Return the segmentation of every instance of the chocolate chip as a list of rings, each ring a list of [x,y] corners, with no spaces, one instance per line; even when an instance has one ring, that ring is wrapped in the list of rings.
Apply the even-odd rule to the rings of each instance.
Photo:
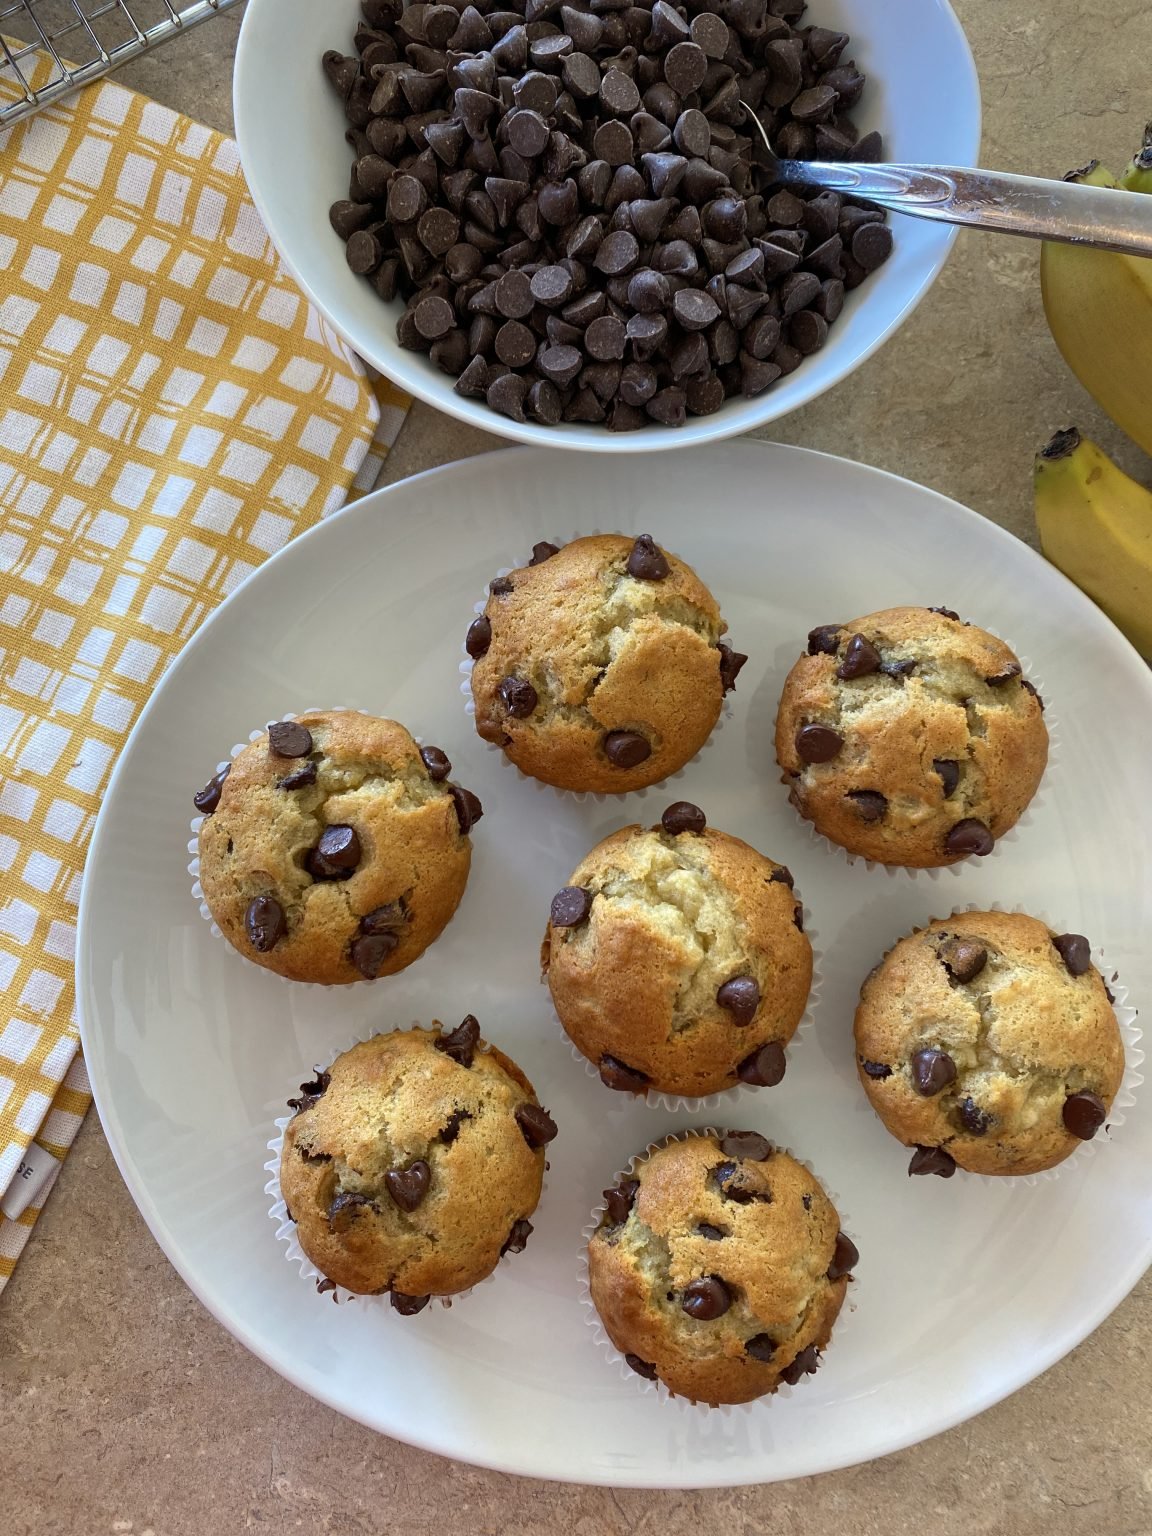
[[[984,679],[987,686],[996,688],[1001,687],[1020,677],[1021,669],[1019,663],[1013,662],[1006,665],[1003,670]]]
[[[637,1093],[646,1092],[649,1079],[644,1073],[629,1067],[611,1055],[606,1054],[601,1057],[598,1070],[602,1082],[608,1087],[618,1091]]]
[[[706,818],[702,809],[689,802],[682,801],[674,803],[665,809],[661,818],[662,828],[670,835],[677,835],[685,832],[702,833],[706,827]]]
[[[653,1364],[646,1362],[634,1353],[626,1353],[624,1357],[629,1368],[645,1379],[653,1381],[657,1379],[657,1373],[656,1368]]]
[[[650,757],[652,749],[650,743],[637,732],[619,730],[610,732],[604,737],[604,748],[607,758],[615,767],[627,770],[638,766]]]
[[[526,1247],[528,1239],[534,1229],[532,1223],[525,1218],[519,1218],[513,1225],[505,1242],[500,1251],[501,1256],[511,1253],[517,1254],[523,1251]]]
[[[815,1345],[808,1345],[796,1355],[794,1359],[780,1374],[781,1380],[791,1386],[797,1385],[804,1375],[812,1374],[819,1368],[819,1353]]]
[[[854,1243],[843,1232],[839,1232],[836,1239],[833,1258],[827,1273],[828,1281],[835,1282],[855,1268],[859,1261],[859,1252]]]
[[[331,1081],[331,1073],[317,1069],[314,1078],[300,1085],[300,1097],[289,1099],[286,1104],[299,1114],[312,1107],[327,1090]]]
[[[960,622],[958,613],[946,607],[938,606],[928,607],[927,611],[934,613],[954,621]]]
[[[732,1295],[722,1280],[715,1276],[707,1276],[692,1281],[682,1290],[681,1309],[696,1321],[713,1321],[727,1313],[732,1304]]]
[[[307,870],[315,880],[332,880],[348,878],[360,863],[362,852],[360,841],[355,829],[346,824],[334,824],[325,828],[316,847],[309,854],[306,863]]]
[[[430,1295],[413,1296],[393,1291],[390,1295],[390,1305],[402,1316],[414,1316],[423,1310],[428,1304],[431,1299]]]
[[[748,661],[748,655],[736,651],[724,642],[719,642],[717,647],[720,657],[720,674],[724,695],[734,690],[739,673]]]
[[[311,786],[316,783],[318,771],[318,764],[313,761],[307,761],[277,782],[280,790],[289,791]]]
[[[836,670],[837,677],[846,680],[854,679],[878,671],[881,665],[881,656],[877,649],[861,634],[856,634],[851,637],[845,650],[843,659]]]
[[[261,895],[252,899],[245,912],[245,927],[249,942],[258,953],[268,953],[287,932],[287,922],[285,913],[280,903],[271,896]]]
[[[538,706],[538,696],[536,690],[528,681],[509,676],[502,680],[497,691],[509,716],[516,719],[528,718]]]
[[[915,1053],[911,1059],[912,1084],[916,1092],[922,1096],[929,1097],[936,1095],[956,1079],[957,1073],[954,1061],[948,1053],[934,1048],[925,1048]]]
[[[1042,713],[1045,707],[1043,699],[1029,679],[1021,677],[1019,685],[1035,699]]]
[[[1080,977],[1091,969],[1091,950],[1088,940],[1082,935],[1068,933],[1052,937],[1052,942],[1062,959],[1070,975],[1074,977]]]
[[[722,1240],[729,1235],[725,1229],[707,1222],[699,1222],[695,1230],[698,1235],[710,1241],[717,1241]]]
[[[892,1076],[892,1068],[888,1065],[860,1058],[861,1069],[871,1080],[883,1080]]]
[[[770,1158],[774,1149],[770,1141],[759,1133],[743,1131],[728,1131],[719,1139],[720,1151],[726,1156],[740,1161],[744,1160],[763,1162]]]
[[[626,1179],[620,1185],[603,1191],[606,1211],[611,1222],[615,1225],[620,1225],[626,1220],[632,1209],[639,1186],[638,1179]]]
[[[708,59],[703,49],[694,42],[686,41],[674,45],[666,55],[664,61],[664,76],[669,86],[682,98],[692,94],[703,84],[708,68]]]
[[[785,865],[775,865],[769,877],[769,883],[784,883],[790,890],[794,888],[795,882],[792,873]]]
[[[808,633],[807,654],[812,655],[823,654],[836,655],[838,651],[839,639],[843,631],[843,626],[831,624],[816,627]]]
[[[955,823],[946,837],[946,849],[950,853],[966,856],[971,855],[986,856],[992,852],[994,847],[994,840],[988,827],[978,818],[965,818]]]
[[[427,1194],[431,1181],[431,1168],[425,1160],[416,1160],[406,1169],[391,1169],[385,1173],[384,1180],[387,1191],[395,1205],[409,1214],[419,1206]]]
[[[960,984],[968,984],[985,969],[988,958],[988,951],[984,945],[975,940],[956,936],[948,939],[939,947],[938,956],[953,981]]]
[[[519,1106],[515,1112],[515,1118],[528,1145],[533,1150],[537,1150],[553,1140],[557,1134],[557,1126],[547,1110],[536,1104],[526,1103]]]
[[[888,810],[888,800],[882,793],[868,790],[854,790],[846,792],[846,798],[852,802],[861,820],[868,824],[878,823],[884,819]]]
[[[349,1191],[341,1191],[335,1195],[329,1206],[326,1217],[328,1224],[333,1231],[339,1233],[347,1232],[355,1217],[361,1210],[374,1208],[372,1200],[363,1194]]]
[[[306,757],[313,749],[313,738],[307,729],[295,721],[283,721],[273,723],[268,726],[269,749],[278,756],[289,758],[297,758]]]
[[[760,989],[754,977],[744,975],[732,978],[721,985],[716,994],[716,1002],[730,1014],[733,1023],[741,1027],[746,1027],[752,1023],[760,1003]]]
[[[640,247],[636,238],[630,231],[617,229],[605,236],[596,253],[593,263],[596,270],[610,277],[624,274],[635,266],[639,258]]]
[[[570,886],[562,889],[553,898],[550,911],[550,920],[553,927],[570,928],[578,926],[588,918],[592,907],[593,897],[591,891],[579,886]]]
[[[387,960],[399,946],[400,940],[399,934],[392,929],[374,933],[363,933],[354,939],[350,946],[349,955],[352,963],[366,979],[377,979]]]
[[[909,1176],[922,1176],[935,1175],[945,1178],[951,1178],[956,1170],[956,1162],[944,1148],[916,1145],[908,1169]]]
[[[752,1086],[776,1086],[784,1078],[786,1067],[786,1059],[783,1047],[778,1043],[770,1042],[748,1056],[738,1066],[737,1075],[741,1081]]]
[[[970,1134],[976,1136],[982,1136],[987,1132],[992,1120],[991,1115],[979,1108],[971,1097],[966,1097],[958,1103],[958,1115],[964,1129]]]
[[[441,1052],[463,1067],[470,1068],[480,1039],[480,1030],[477,1018],[468,1014],[455,1029],[446,1033],[442,1030],[434,1045],[435,1049]]]
[[[933,769],[942,779],[944,799],[950,798],[955,791],[959,781],[960,773],[959,763],[954,760],[933,760]]]
[[[643,534],[637,537],[627,559],[626,568],[628,575],[638,580],[657,581],[665,579],[670,573],[670,567],[666,558],[650,535]]]
[[[890,255],[893,245],[893,237],[891,231],[886,225],[878,223],[871,223],[860,226],[853,237],[851,247],[853,257],[866,272],[870,273],[880,266]]]
[[[217,774],[199,791],[194,796],[194,804],[197,810],[206,815],[214,813],[220,801],[222,788],[230,772],[230,764]],[[315,765],[310,765],[313,769],[313,779],[315,776]],[[285,781],[281,781],[282,788]]]
[[[465,647],[469,656],[476,660],[483,658],[490,647],[492,635],[491,623],[486,615],[480,615],[469,627],[466,638]]]
[[[449,791],[453,801],[461,834],[466,835],[483,815],[482,803],[474,793],[460,786],[448,785]]]
[[[1083,1141],[1091,1140],[1106,1120],[1108,1111],[1104,1101],[1094,1093],[1085,1089],[1066,1098],[1062,1112],[1064,1127],[1074,1136]]]
[[[749,1339],[745,1345],[745,1351],[752,1358],[761,1362],[768,1362],[772,1360],[775,1353],[776,1346],[769,1333],[760,1333]]]
[[[795,741],[795,747],[798,757],[805,763],[824,763],[833,760],[840,752],[844,744],[843,737],[836,731],[829,727],[817,724],[806,724],[799,729]]]

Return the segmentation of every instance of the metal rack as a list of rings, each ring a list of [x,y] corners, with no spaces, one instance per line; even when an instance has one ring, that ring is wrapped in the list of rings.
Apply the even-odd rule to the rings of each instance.
[[[239,4],[241,0],[0,0],[0,128],[8,127],[129,60],[152,50],[180,33]],[[33,84],[33,69],[47,59],[47,67],[38,68]]]

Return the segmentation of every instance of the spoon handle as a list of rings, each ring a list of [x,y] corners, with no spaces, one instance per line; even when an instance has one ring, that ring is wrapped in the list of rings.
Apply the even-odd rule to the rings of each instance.
[[[893,211],[954,224],[967,225],[1034,238],[1077,244],[1138,256],[1152,257],[1152,197],[1127,191],[960,167],[791,161],[780,160],[779,180],[823,187],[874,202]]]

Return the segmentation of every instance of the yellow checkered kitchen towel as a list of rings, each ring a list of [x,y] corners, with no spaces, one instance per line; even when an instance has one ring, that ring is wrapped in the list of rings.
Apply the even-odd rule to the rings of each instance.
[[[75,1025],[73,967],[76,908],[86,846],[116,754],[168,662],[217,603],[284,542],[372,484],[404,418],[408,399],[366,369],[305,300],[279,262],[248,196],[234,142],[113,83],[102,83],[0,135],[0,1213],[0,1290],[9,1277],[90,1101]]]

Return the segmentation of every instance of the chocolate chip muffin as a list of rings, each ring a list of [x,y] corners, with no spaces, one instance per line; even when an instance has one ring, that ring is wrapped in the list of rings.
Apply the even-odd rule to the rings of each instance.
[[[723,698],[746,660],[720,640],[727,629],[714,598],[688,565],[659,548],[649,536],[601,535],[577,539],[563,548],[538,543],[530,564],[492,582],[485,611],[467,630],[466,649],[474,661],[472,683],[477,731],[525,773],[564,790],[613,793],[635,790],[659,782],[685,765],[704,744],[719,719]]]
[[[885,1128],[913,1151],[908,1173],[951,1176],[957,1167],[987,1175],[1031,1175],[1059,1164],[1104,1124],[1124,1074],[1124,1048],[1107,987],[1091,961],[1088,940],[1077,934],[1055,934],[1034,917],[992,911],[959,913],[900,940],[865,981],[854,1022],[859,1077]]]
[[[816,1371],[844,1299],[858,1249],[841,1230],[837,1211],[817,1179],[797,1161],[755,1132],[698,1133],[668,1143],[634,1165],[631,1176],[605,1192],[605,1209],[588,1245],[589,1293],[609,1337],[637,1374],[660,1381],[674,1394],[712,1405],[749,1402]]]
[[[449,1033],[439,1025],[380,1035],[345,1052],[288,1104],[297,1111],[285,1130],[280,1169],[281,1190],[304,1252],[329,1280],[358,1294],[390,1293],[391,1305],[405,1316],[422,1310],[431,1296],[454,1295],[486,1278],[506,1252],[521,1252],[533,1230],[529,1219],[539,1202],[547,1146],[557,1128],[516,1063],[481,1039],[477,1020],[470,1016]]]
[[[656,827],[627,826],[601,842],[585,858],[553,901],[541,959],[558,1015],[568,1035],[610,1088],[639,1094],[651,1089],[677,1095],[703,1095],[740,1085],[775,1086],[785,1074],[785,1048],[803,1016],[812,979],[812,953],[789,871],[735,837],[707,827],[703,811],[688,802],[670,805]]]
[[[792,668],[782,694],[776,724],[776,753],[795,807],[822,834],[852,853],[883,863],[919,867],[947,866],[971,855],[985,855],[1018,820],[1035,793],[1047,762],[1048,740],[1042,702],[1012,651],[1001,641],[944,609],[904,607],[880,611],[842,625],[823,625],[810,632],[807,653]]]
[[[447,780],[452,766],[439,747],[419,747],[403,725],[350,711],[329,711],[276,722],[194,797],[204,819],[199,832],[200,882],[207,905],[224,936],[247,958],[292,980],[337,984],[394,974],[414,962],[439,935],[459,905],[468,876],[471,853],[468,833],[483,812],[478,798]]]

